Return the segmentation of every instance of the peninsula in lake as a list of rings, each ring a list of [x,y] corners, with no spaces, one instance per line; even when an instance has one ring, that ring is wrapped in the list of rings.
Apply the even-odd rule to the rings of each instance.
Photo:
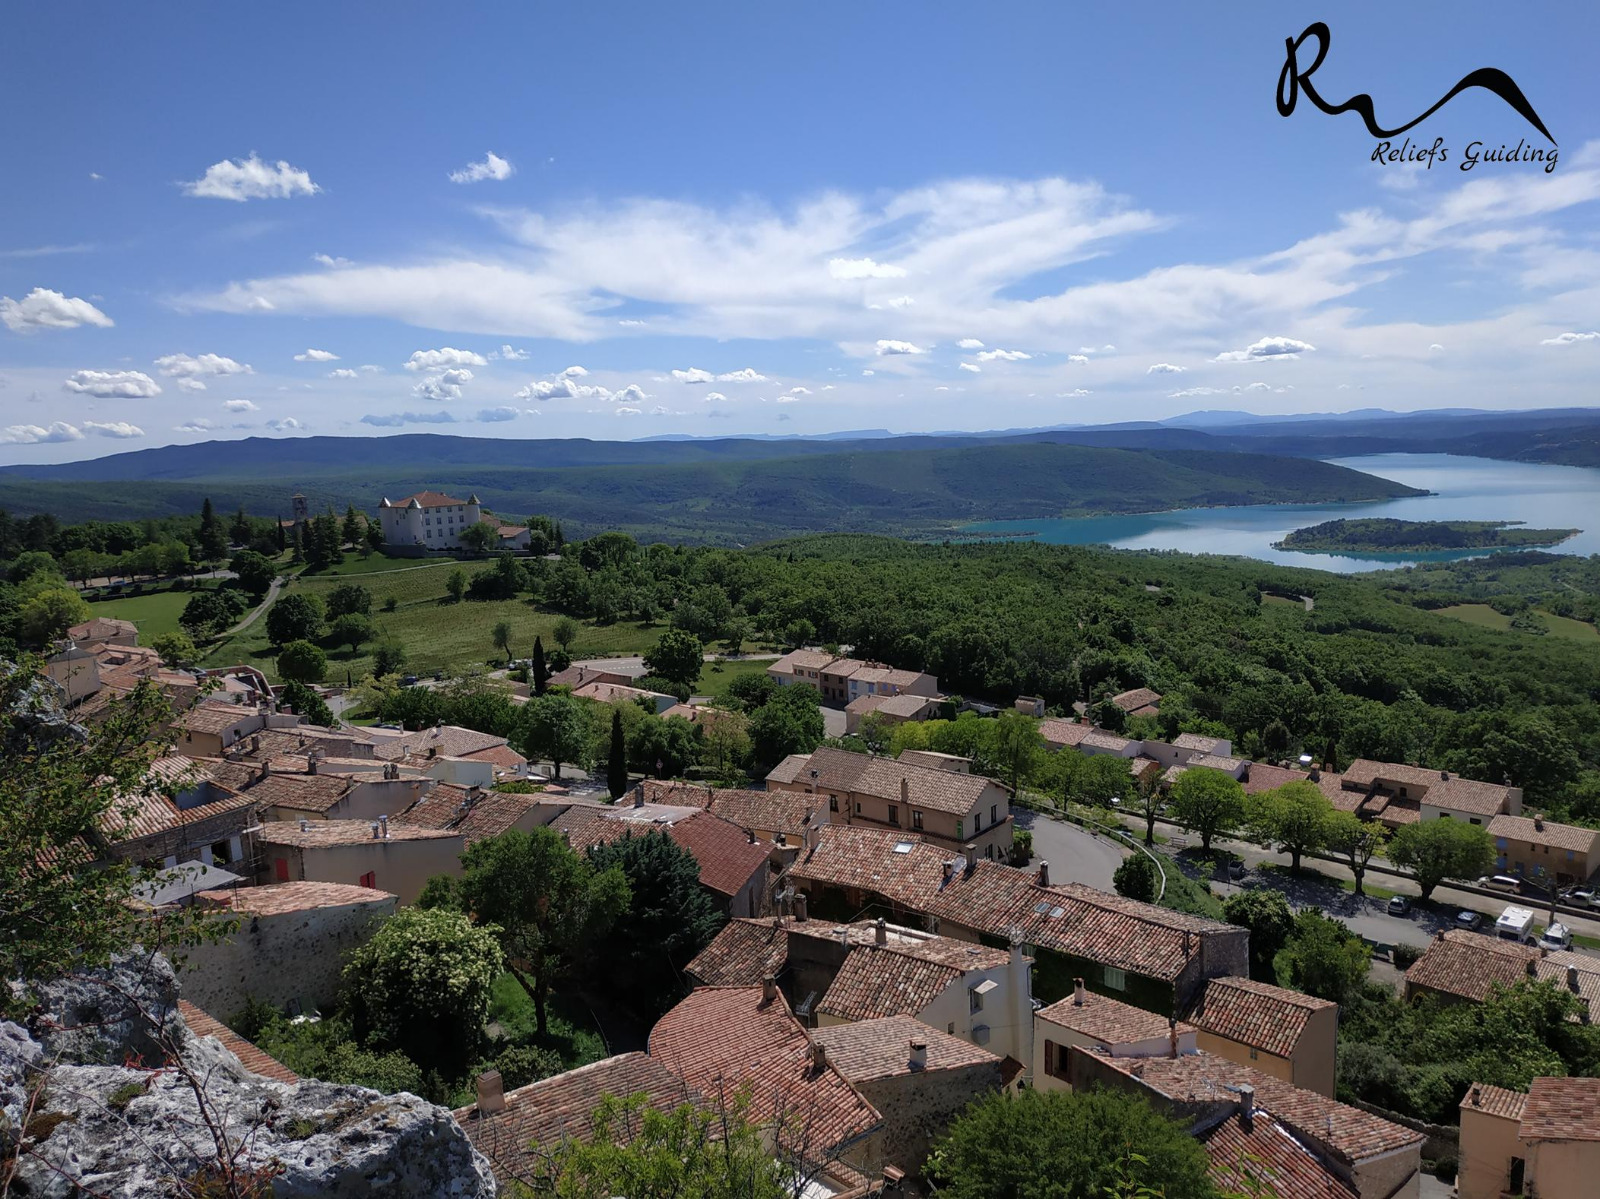
[[[1413,521],[1389,518],[1337,519],[1295,530],[1273,545],[1276,549],[1307,552],[1333,552],[1404,553],[1476,549],[1528,548],[1555,545],[1583,531],[1575,528],[1555,529],[1530,529],[1515,521]]]

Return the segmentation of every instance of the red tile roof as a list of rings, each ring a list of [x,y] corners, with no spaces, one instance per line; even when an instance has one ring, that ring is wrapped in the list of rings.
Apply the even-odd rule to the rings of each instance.
[[[687,966],[686,973],[700,985],[719,986],[745,986],[759,984],[766,975],[778,975],[786,968],[788,957],[788,934],[779,920],[755,918],[738,918],[729,922]]]
[[[999,786],[988,778],[902,762],[890,758],[854,753],[825,746],[812,753],[807,769],[817,771],[816,790],[869,795],[900,803],[903,795],[910,806],[961,816],[968,814],[985,797],[985,791]]]
[[[1528,1095],[1523,1092],[1473,1082],[1459,1105],[1463,1111],[1472,1110],[1521,1122]]]
[[[746,830],[761,830],[783,833],[791,844],[797,844],[819,815],[826,819],[815,796],[804,792],[762,791],[743,789],[721,789],[711,792],[706,807],[714,814]],[[670,802],[688,802],[683,800],[674,800]]]
[[[270,916],[317,909],[372,904],[397,901],[397,897],[389,892],[354,885],[314,881],[293,881],[284,883],[248,887],[217,889],[200,892],[198,898],[206,904],[254,915]]]
[[[460,831],[466,845],[502,834],[512,828],[540,803],[540,793],[516,793],[475,789],[440,783],[416,803],[394,817],[392,822],[417,827]]]
[[[513,771],[527,765],[527,759],[507,744],[499,744],[459,755],[464,759],[474,761],[487,762],[504,771]]]
[[[1258,1193],[1248,1187],[1249,1180],[1263,1184],[1262,1192],[1278,1199],[1356,1199],[1359,1192],[1326,1165],[1294,1131],[1267,1112],[1258,1110],[1248,1122],[1238,1115],[1230,1116],[1201,1137],[1211,1162],[1210,1176],[1219,1189],[1241,1194]]]
[[[694,855],[700,869],[700,882],[712,890],[729,897],[738,895],[758,872],[766,870],[771,850],[766,843],[750,841],[745,831],[729,821],[708,812],[700,812],[685,819],[674,822],[666,832],[674,841]]]
[[[1520,1126],[1520,1138],[1525,1141],[1600,1141],[1600,1078],[1538,1077],[1531,1082]]]
[[[1406,993],[1419,988],[1480,1002],[1487,1000],[1496,985],[1510,986],[1528,977],[1528,964],[1539,960],[1540,952],[1537,948],[1453,928],[1437,938],[1405,973]]]
[[[257,801],[251,796],[237,794],[223,787],[212,785],[207,791],[216,798],[183,809],[172,799],[160,793],[118,797],[101,819],[101,827],[107,837],[118,843],[155,836],[231,813],[237,814],[241,828],[253,822]]]
[[[1076,747],[1087,736],[1095,731],[1094,725],[1059,719],[1045,719],[1039,726],[1040,735],[1049,744],[1057,747],[1066,746]]]
[[[816,1028],[812,1032],[813,1039],[823,1045],[829,1063],[854,1084],[921,1072],[992,1066],[996,1083],[1000,1076],[1001,1059],[988,1051],[923,1023],[909,1015],[892,1015],[881,1018]],[[910,1063],[910,1046],[914,1041],[926,1046],[926,1066],[914,1071]],[[979,1097],[975,1086],[973,1098]]]
[[[237,1058],[246,1069],[258,1075],[287,1084],[296,1084],[299,1080],[298,1076],[251,1042],[236,1033],[210,1015],[186,1000],[179,999],[178,1008],[186,1024],[195,1035],[202,1037],[214,1037]]]
[[[1572,826],[1531,818],[1501,814],[1494,817],[1486,827],[1491,837],[1509,839],[1588,855],[1593,853],[1600,838],[1600,830]]]
[[[1166,1017],[1087,990],[1081,1005],[1071,996],[1038,1010],[1037,1018],[1078,1032],[1110,1047],[1168,1038],[1172,1029]],[[1179,1021],[1175,1027],[1180,1037],[1195,1033],[1192,1025]]]
[[[762,987],[698,988],[665,1015],[650,1032],[649,1054],[707,1096],[750,1087],[752,1116],[763,1125],[777,1118],[801,1122],[801,1127],[789,1126],[786,1140],[815,1147],[818,1158],[882,1125],[879,1114],[832,1065],[815,1066],[806,1029],[793,1017],[780,991],[773,1000],[764,1000]]]
[[[419,505],[424,508],[455,506],[464,506],[469,502],[435,491],[425,490],[390,502],[390,507],[403,508],[409,505],[412,500],[416,500]]]
[[[1142,709],[1158,705],[1162,694],[1148,688],[1139,688],[1124,692],[1112,697],[1110,702],[1128,713],[1134,713]]]
[[[955,968],[872,946],[861,946],[850,951],[817,1007],[817,1013],[850,1021],[870,1020],[895,1015],[915,1016],[922,1011],[948,987],[962,978],[962,972]]]
[[[1284,1058],[1293,1056],[1309,1021],[1316,1012],[1337,1007],[1335,1003],[1244,977],[1219,977],[1208,980],[1196,997],[1186,1018],[1200,1030]]]
[[[1466,779],[1449,772],[1363,759],[1358,759],[1344,771],[1343,778],[1348,785],[1364,791],[1380,784],[1403,784],[1411,791],[1422,791],[1422,801],[1434,806],[1484,816],[1493,816],[1505,810],[1509,802],[1509,786]]]
[[[286,774],[275,772],[250,784],[247,793],[253,801],[264,807],[276,807],[318,814],[329,812],[347,798],[356,785],[350,777],[338,775]]]
[[[262,843],[313,849],[372,842],[381,844],[408,841],[457,839],[459,834],[451,831],[417,828],[390,821],[386,839],[373,834],[370,822],[359,820],[310,820],[303,832],[298,821],[267,821],[257,835]]]

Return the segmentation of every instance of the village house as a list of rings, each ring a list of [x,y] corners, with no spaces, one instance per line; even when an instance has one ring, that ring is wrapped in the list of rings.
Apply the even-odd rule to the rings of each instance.
[[[631,686],[636,680],[635,676],[618,672],[585,665],[572,665],[561,671],[553,673],[548,679],[547,686],[574,689],[591,682],[601,682],[621,686]]]
[[[1015,711],[1025,716],[1036,718],[1041,718],[1045,717],[1046,707],[1045,701],[1042,697],[1022,695],[1015,700],[1013,706]]]
[[[1137,716],[1159,716],[1159,703],[1162,698],[1161,694],[1149,688],[1136,688],[1111,697],[1110,702],[1120,709],[1130,717]]]
[[[1009,855],[1013,833],[1008,789],[984,777],[924,766],[902,760],[858,754],[826,747],[816,750],[802,763],[787,760],[766,777],[768,789],[813,794],[820,806],[825,802],[831,823],[911,832],[926,840],[956,850],[972,844],[980,856],[1002,860]]]
[[[1405,973],[1404,996],[1408,1001],[1421,994],[1432,994],[1444,1002],[1484,1003],[1497,987],[1510,987],[1524,980],[1550,982],[1571,992],[1579,1001],[1583,1013],[1600,1012],[1600,959],[1570,951],[1555,951],[1452,928],[1439,935]]]
[[[474,493],[464,500],[433,491],[422,491],[395,501],[383,498],[379,506],[379,519],[385,545],[391,547],[420,547],[430,550],[462,549],[461,533],[467,528],[480,522],[483,516],[478,498]]]
[[[140,864],[171,867],[190,862],[229,868],[235,873],[252,873],[257,849],[255,832],[260,820],[258,802],[216,782],[202,765],[180,755],[169,755],[152,762],[148,789],[117,797],[100,819],[101,845],[89,848],[89,854]]]
[[[1185,1013],[1185,1020],[1197,1030],[1197,1047],[1332,1099],[1335,1093],[1335,1061],[1339,1008],[1336,1003],[1244,977],[1220,977],[1206,980]]]
[[[1024,871],[967,853],[954,854],[913,834],[894,834],[857,826],[828,825],[819,830],[816,845],[801,855],[787,875],[791,885],[806,895],[812,917],[858,919],[861,914],[884,915],[896,923],[919,924],[928,931],[1004,949],[1017,942],[1034,961],[1033,995],[1047,1004],[1072,992],[1074,978],[1086,978],[1089,987],[1165,1015],[1180,1010],[1206,978],[1247,974],[1248,933],[1243,928],[1180,913],[1074,883],[1051,885],[1046,861]]]
[[[66,639],[79,647],[92,650],[103,645],[130,647],[138,645],[138,628],[134,622],[115,618],[96,617],[86,622],[69,627],[65,634]]]
[[[662,715],[680,702],[673,696],[628,685],[592,680],[573,688],[572,693],[574,697],[604,704],[639,701],[648,704],[657,715]]]
[[[369,762],[365,771],[340,774],[324,772],[319,757],[263,759],[241,789],[259,804],[269,820],[369,821],[395,816],[421,799],[436,784],[428,778],[391,776],[391,771]]]
[[[177,749],[190,758],[219,758],[243,738],[268,726],[268,714],[261,705],[203,700],[181,714],[174,723],[177,737]]]
[[[824,1043],[813,1038],[793,1015],[776,984],[769,982],[759,987],[699,987],[657,1021],[649,1036],[648,1053],[713,1103],[748,1089],[751,1119],[768,1132],[775,1155],[806,1178],[842,1165],[864,1183],[883,1168],[883,1117],[829,1060]]]
[[[456,726],[441,723],[415,732],[377,728],[362,730],[372,743],[374,757],[424,769],[444,781],[465,785],[475,782],[485,785],[492,780],[480,775],[485,766],[497,777],[524,778],[528,772],[527,759],[510,747],[507,737]],[[440,764],[453,759],[478,764],[476,770],[457,764],[446,766]]]
[[[195,901],[204,908],[231,913],[240,922],[236,932],[216,941],[203,941],[186,949],[179,977],[183,994],[207,1010],[234,1014],[255,1000],[291,1014],[311,1014],[332,1004],[339,991],[344,956],[370,938],[380,921],[395,912],[397,896],[367,887],[316,881],[295,882],[200,892]]]
[[[1446,771],[1358,759],[1343,772],[1341,786],[1344,791],[1358,793],[1357,814],[1393,827],[1422,820],[1452,818],[1485,826],[1499,814],[1521,815],[1523,797],[1521,788],[1466,779]]]
[[[940,699],[937,678],[924,672],[898,669],[879,663],[840,657],[823,652],[802,649],[793,651],[769,666],[766,673],[780,685],[808,683],[817,689],[823,702],[840,708],[864,696],[894,696],[908,694]]]
[[[1113,1055],[1102,1050],[1069,1046],[1066,1074],[1072,1090],[1103,1086],[1143,1096],[1168,1116],[1186,1124],[1208,1151],[1213,1179],[1223,1186],[1237,1186],[1243,1171],[1284,1196],[1350,1196],[1354,1199],[1416,1199],[1420,1192],[1423,1134],[1203,1050],[1138,1057]]]
[[[774,857],[785,866],[821,825],[828,823],[830,814],[807,793],[800,792],[707,787],[649,779],[640,781],[624,798],[631,804],[642,796],[645,803],[699,807],[733,823],[759,840],[791,852]]]
[[[1548,822],[1538,815],[1528,817],[1499,813],[1487,825],[1490,837],[1494,840],[1498,872],[1515,874],[1529,879],[1564,884],[1584,882],[1591,878],[1600,864],[1600,830]]]
[[[538,795],[486,790],[480,786],[462,787],[451,784],[438,784],[425,796],[393,818],[394,823],[413,827],[449,830],[460,834],[466,847],[513,830],[529,832],[545,823]]]
[[[907,693],[899,695],[867,694],[851,700],[845,708],[847,735],[858,732],[864,719],[869,715],[876,715],[883,723],[891,726],[912,721],[924,721],[937,718],[942,709],[943,701],[939,698]]]
[[[1600,1169],[1600,1078],[1542,1077],[1534,1079],[1526,1093],[1474,1082],[1460,1103],[1460,1162],[1456,1191],[1460,1199],[1498,1199],[1506,1195],[1525,1195],[1542,1199],[1590,1199],[1596,1192]]]
[[[412,827],[385,819],[374,821],[275,821],[263,825],[258,834],[264,860],[263,876],[269,882],[321,881],[389,891],[403,904],[413,904],[430,878],[438,874],[460,875],[463,840],[460,832]]]
[[[810,1035],[827,1060],[882,1117],[878,1164],[895,1168],[909,1177],[919,1176],[932,1146],[971,1103],[1005,1087],[1014,1076],[997,1055],[904,1014],[816,1028]]]
[[[1186,1023],[1145,1010],[1088,990],[1081,979],[1076,979],[1074,993],[1034,1013],[1034,1055],[1032,1065],[1032,1085],[1039,1090],[1070,1090],[1068,1050],[1075,1046],[1123,1057],[1146,1057],[1197,1052],[1196,1030]]]

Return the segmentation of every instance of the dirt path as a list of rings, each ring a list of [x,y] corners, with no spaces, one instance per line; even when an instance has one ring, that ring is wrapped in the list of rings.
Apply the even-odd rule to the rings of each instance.
[[[224,632],[219,640],[228,639],[246,630],[269,608],[280,592],[285,578],[280,576],[274,578],[260,604],[241,619],[239,623]]]

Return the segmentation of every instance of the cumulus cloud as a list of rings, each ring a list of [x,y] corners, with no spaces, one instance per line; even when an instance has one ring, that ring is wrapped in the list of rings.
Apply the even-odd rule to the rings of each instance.
[[[510,177],[515,172],[512,164],[492,152],[488,152],[484,160],[469,163],[466,167],[450,172],[449,177],[450,181],[457,184],[469,184],[487,180],[502,181]]]
[[[1267,391],[1271,390],[1271,385],[1264,382],[1257,381],[1249,384],[1243,389],[1247,392]]]
[[[502,422],[514,420],[521,414],[521,410],[513,406],[499,406],[499,407],[481,409],[476,417],[478,421],[486,423]]]
[[[1600,331],[1592,331],[1588,332],[1563,332],[1553,337],[1541,340],[1539,344],[1545,346],[1562,346],[1585,342],[1600,340]]]
[[[103,422],[85,421],[82,428],[86,434],[117,439],[131,439],[145,436],[143,429],[130,423],[121,421]]]
[[[385,368],[380,365],[374,364],[364,364],[359,368],[361,372],[370,373],[383,373]]]
[[[638,407],[628,406],[621,406],[614,409],[614,414],[619,417],[628,417],[637,416],[642,414],[642,409]]]
[[[797,397],[808,396],[812,394],[811,390],[803,386],[795,386],[788,390],[788,395]]]
[[[114,322],[90,301],[47,289],[36,287],[19,301],[8,297],[0,297],[0,321],[14,332],[27,333],[48,329],[69,329],[87,325],[112,328]]]
[[[492,352],[487,356],[491,359],[514,361],[526,360],[530,356],[528,352],[514,347],[508,344],[503,344],[498,351]]]
[[[974,338],[963,338],[956,343],[959,349],[968,350],[981,349],[985,346],[981,340]]]
[[[162,375],[183,380],[196,380],[206,377],[239,375],[253,373],[252,367],[227,357],[209,353],[196,356],[180,353],[163,356],[154,361]]]
[[[707,393],[703,397],[703,402],[715,402],[726,401],[728,397],[720,392],[712,391]]]
[[[270,431],[279,432],[299,430],[304,427],[296,418],[290,417],[267,420],[266,426]]]
[[[1090,360],[1085,354],[1068,354],[1067,361],[1072,364],[1087,364]]]
[[[175,431],[183,433],[202,433],[212,431],[216,426],[209,420],[202,418],[193,418],[179,425],[173,427]]]
[[[192,377],[178,377],[175,384],[180,390],[192,392],[199,392],[207,390],[206,384],[201,379]]]
[[[829,273],[834,279],[847,280],[879,279],[904,277],[908,272],[904,268],[889,264],[881,264],[869,257],[855,259],[839,257],[831,259],[828,264]]]
[[[980,352],[977,357],[980,362],[999,361],[1015,361],[1028,360],[1033,356],[1022,351],[1001,349]]]
[[[1428,348],[1430,352],[1443,352],[1445,348],[1441,343],[1431,343]]]
[[[573,365],[566,368],[560,373],[559,377],[564,378],[582,378],[587,376],[590,372],[580,365]]]
[[[65,389],[82,394],[87,394],[102,398],[149,398],[161,393],[161,388],[150,376],[138,371],[113,371],[79,370],[63,382]]]
[[[716,375],[716,382],[764,382],[768,377],[760,373],[753,368],[748,367]]]
[[[1080,388],[1071,390],[1057,394],[1059,398],[1079,398],[1088,396],[1093,393],[1089,390]]]
[[[338,368],[329,372],[327,377],[331,379],[354,379],[359,377],[358,371],[346,368]]]
[[[1171,374],[1182,373],[1185,368],[1168,363],[1155,363],[1147,368],[1147,375],[1152,374]]]
[[[975,364],[967,362],[962,362],[958,365],[960,370],[972,373],[981,373],[982,368]]]
[[[439,349],[415,351],[404,365],[405,369],[413,372],[437,369],[443,367],[486,366],[488,361],[481,355],[474,352],[450,347],[444,347]]]
[[[676,369],[671,371],[672,377],[683,384],[707,384],[712,383],[715,377],[711,372],[698,368],[690,368],[686,370]]]
[[[1264,337],[1242,350],[1226,351],[1217,355],[1215,362],[1247,362],[1297,358],[1300,353],[1313,352],[1316,347],[1306,342],[1287,337]]]
[[[863,377],[870,377],[874,376],[876,372],[872,369],[868,368],[864,368],[861,372]]]
[[[563,375],[554,379],[531,381],[512,395],[516,399],[545,401],[554,398],[564,398],[581,399],[590,398],[609,399],[612,393],[606,388],[575,383],[572,377]]]
[[[361,417],[361,423],[376,427],[395,427],[407,424],[434,424],[455,423],[455,417],[444,410],[433,413],[420,413],[406,412],[390,414],[368,414]]]
[[[232,399],[224,402],[223,406],[226,411],[236,413],[248,412],[258,410],[258,406],[253,401],[246,399]]]
[[[443,371],[420,380],[413,389],[414,393],[418,398],[434,402],[442,402],[461,398],[463,385],[473,379],[474,375],[470,369],[457,368]]]
[[[352,266],[353,262],[348,258],[328,255],[324,253],[317,253],[312,256],[313,260],[321,265],[331,268],[340,268]]]
[[[630,384],[620,390],[612,393],[611,398],[616,401],[623,402],[642,403],[650,398],[638,384]]]
[[[202,198],[213,198],[241,202],[253,199],[282,198],[314,194],[321,190],[310,178],[309,173],[280,160],[274,165],[265,162],[253,153],[245,160],[223,160],[210,166],[201,179],[182,184],[187,195]]]
[[[319,362],[338,361],[340,356],[330,351],[319,349],[309,349],[293,357],[296,362]]]
[[[83,434],[77,427],[62,421],[56,421],[47,426],[28,424],[13,425],[0,429],[0,442],[14,444],[28,444],[74,441],[83,439]]]
[[[924,349],[912,343],[900,340],[886,339],[878,339],[874,348],[878,356],[919,355],[925,353]]]

